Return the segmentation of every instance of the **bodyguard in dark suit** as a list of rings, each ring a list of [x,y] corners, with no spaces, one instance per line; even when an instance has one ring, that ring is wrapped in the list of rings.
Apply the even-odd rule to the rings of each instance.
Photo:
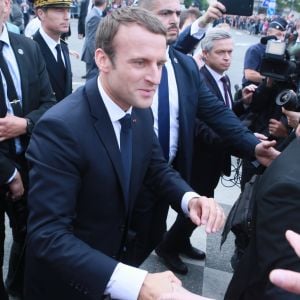
[[[248,299],[267,300],[288,300],[299,299],[299,295],[293,294],[277,287],[272,284],[269,279],[269,274],[274,268],[287,269],[300,272],[300,261],[285,237],[286,230],[290,229],[296,232],[300,232],[299,214],[300,210],[300,204],[299,200],[300,194],[300,155],[300,141],[298,136],[266,170],[255,186],[254,195],[255,206],[254,210],[253,231],[251,236],[250,243],[238,265],[229,286],[225,296],[225,300],[244,300]]]
[[[14,241],[12,246],[6,287],[9,293],[22,296],[23,266],[22,254],[24,247],[24,241],[26,230],[26,221],[27,175],[27,164],[24,155],[33,127],[43,113],[55,103],[44,60],[37,44],[28,38],[8,32],[2,18],[10,9],[10,0],[5,0],[0,2],[0,42],[1,46],[0,57],[1,70],[0,75],[0,169],[0,259],[1,263],[0,288],[0,299],[8,299],[3,282],[2,270],[4,247],[5,228],[4,215],[8,214],[12,228]],[[22,209],[22,221],[16,213],[15,207]]]
[[[38,43],[45,60],[47,69],[51,84],[53,90],[57,101],[61,100],[72,93],[72,73],[68,47],[65,41],[60,38],[62,34],[68,32],[69,28],[71,0],[54,0],[42,1],[38,0],[34,2],[36,13],[41,22],[41,28],[33,35],[33,39]]]
[[[35,129],[27,154],[31,166],[30,175],[29,211],[25,285],[25,299],[31,300],[100,299],[104,293],[114,299],[142,299],[157,298],[165,292],[172,292],[172,285],[180,284],[178,280],[170,271],[153,275],[121,263],[124,257],[128,257],[128,247],[133,237],[129,229],[132,215],[142,183],[156,190],[164,201],[171,202],[176,209],[190,216],[198,224],[207,222],[208,230],[218,230],[224,221],[224,215],[222,210],[213,199],[198,196],[164,160],[159,143],[153,129],[153,115],[149,108],[160,78],[162,67],[166,60],[166,32],[164,26],[151,14],[138,8],[126,8],[116,10],[110,15],[104,18],[97,33],[95,59],[101,75],[88,81],[86,85],[59,103],[42,118]]]
[[[155,96],[152,108],[154,116],[154,127],[162,145],[168,145],[169,149],[165,152],[165,156],[175,169],[180,172],[181,176],[188,181],[190,180],[193,148],[193,135],[196,117],[205,121],[237,149],[250,158],[261,145],[255,150],[256,146],[259,142],[247,129],[242,126],[236,116],[213,95],[200,77],[199,70],[194,60],[174,49],[171,44],[177,41],[180,9],[180,1],[176,0],[140,0],[138,5],[155,13],[167,28],[168,38],[168,59],[166,64],[167,76],[167,88],[170,98],[164,97]],[[138,225],[143,220],[148,220],[143,224],[149,228],[143,228],[133,223],[133,230],[138,232],[137,257],[136,264],[141,263],[161,240],[166,228],[165,222],[169,206],[162,207],[159,202],[158,207],[153,207],[154,198],[158,199],[153,191],[143,190],[140,198],[144,200],[138,205],[134,215],[134,220]],[[178,253],[180,251],[194,258],[203,259],[205,255],[190,244],[185,244],[183,248],[179,250],[181,243],[176,242],[168,244],[167,249],[160,247],[157,252],[171,269],[184,274],[187,273],[187,268],[179,258]],[[165,139],[161,137],[160,130],[167,127],[159,124],[165,118],[160,114],[161,100],[169,102],[169,111],[167,115],[170,130]],[[172,233],[165,235],[173,240]],[[160,87],[166,82],[162,80]]]

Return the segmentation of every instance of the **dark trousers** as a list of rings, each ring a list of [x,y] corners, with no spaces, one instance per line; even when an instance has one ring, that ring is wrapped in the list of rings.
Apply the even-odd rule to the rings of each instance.
[[[194,190],[201,195],[209,197],[214,197],[214,191],[218,183],[221,174],[220,167],[212,167],[206,163],[209,161],[216,160],[215,155],[208,152],[202,153],[200,147],[196,152],[195,150],[196,155],[194,156],[193,163],[191,181],[191,185]],[[164,239],[161,245],[165,250],[165,251],[178,253],[185,248],[190,246],[190,238],[194,230],[197,226],[191,222],[191,220],[183,215],[178,214],[176,220],[168,232],[164,235]]]
[[[24,155],[14,156],[14,160],[22,178],[25,192],[21,200],[13,201],[7,196],[8,186],[6,185],[0,187],[0,252],[1,268],[3,265],[5,230],[5,214],[7,214],[12,231],[13,241],[10,253],[8,272],[5,282],[5,287],[8,292],[14,296],[18,296],[21,300],[23,295],[24,267],[25,239],[26,235],[27,213],[27,201],[28,179],[27,163],[25,159]],[[3,279],[3,275],[1,271],[0,294],[0,299],[6,299],[1,293],[5,294]]]

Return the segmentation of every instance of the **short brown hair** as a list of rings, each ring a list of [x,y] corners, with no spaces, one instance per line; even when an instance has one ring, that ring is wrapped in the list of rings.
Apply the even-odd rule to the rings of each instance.
[[[123,25],[128,26],[132,24],[136,24],[142,27],[155,34],[162,35],[166,37],[166,31],[165,26],[161,23],[159,19],[149,12],[143,9],[135,7],[126,7],[124,8],[116,9],[110,14],[105,17],[100,23],[97,30],[96,37],[96,48],[101,48],[110,58],[113,62],[113,60],[115,53],[114,45],[113,44],[114,38],[118,31],[120,26]]]

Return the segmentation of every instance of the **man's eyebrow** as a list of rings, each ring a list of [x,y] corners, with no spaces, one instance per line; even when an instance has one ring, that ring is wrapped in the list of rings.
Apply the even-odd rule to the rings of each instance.
[[[161,9],[158,13],[160,14],[165,13],[170,14],[177,13],[175,14],[179,15],[181,14],[181,10],[174,10],[168,9],[164,9],[162,11]]]

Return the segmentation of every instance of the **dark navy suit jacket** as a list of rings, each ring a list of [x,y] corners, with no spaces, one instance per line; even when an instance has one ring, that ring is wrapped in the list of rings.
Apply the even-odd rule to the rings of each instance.
[[[138,193],[143,183],[158,191],[161,197],[171,201],[179,212],[183,194],[191,189],[164,160],[159,143],[153,129],[153,117],[150,109],[132,109],[133,155],[129,198],[124,195],[125,191],[121,157],[113,126],[98,90],[95,77],[46,113],[35,128],[27,154],[31,167],[30,176],[28,236],[25,278],[25,299],[31,300],[100,299],[119,259],[122,257],[132,210],[135,206]],[[124,201],[128,198],[129,202]]]

